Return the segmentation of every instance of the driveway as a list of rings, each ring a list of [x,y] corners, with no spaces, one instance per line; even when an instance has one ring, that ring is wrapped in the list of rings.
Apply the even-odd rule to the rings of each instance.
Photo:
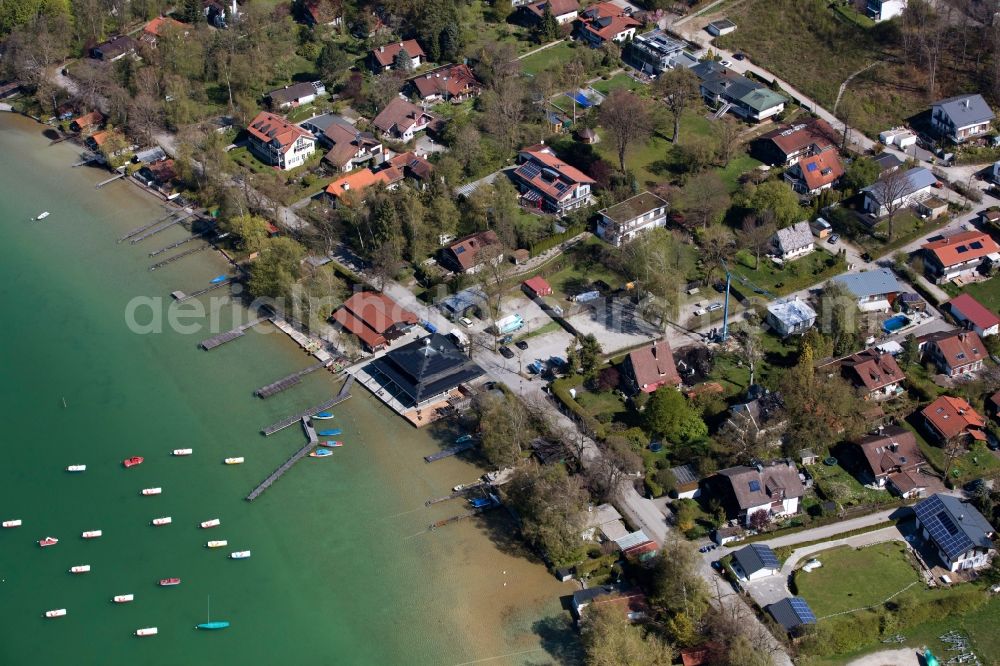
[[[761,608],[785,598],[790,595],[787,585],[787,577],[779,573],[779,574],[772,575],[753,581],[741,583],[753,599],[756,604]]]
[[[795,549],[782,565],[781,574],[783,580],[787,580],[799,563],[822,551],[841,546],[848,546],[852,548],[858,548],[888,541],[901,541],[906,542],[904,535],[900,532],[897,526],[893,525],[888,527],[873,531],[841,539],[837,539]],[[816,559],[823,560],[821,556]]]
[[[798,532],[777,537],[773,539],[762,541],[773,549],[793,545],[804,542],[830,538],[846,532],[877,524],[889,520],[893,513],[899,510],[898,506],[861,517],[838,522]]]

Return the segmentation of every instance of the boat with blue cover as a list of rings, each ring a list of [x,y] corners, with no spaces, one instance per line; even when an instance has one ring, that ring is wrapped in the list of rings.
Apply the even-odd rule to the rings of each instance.
[[[325,410],[314,415],[313,418],[323,420],[331,419],[334,418],[334,414]]]
[[[328,430],[318,431],[317,435],[326,437],[327,436],[336,436],[342,433],[342,429],[334,429],[332,430]]]
[[[318,458],[327,457],[333,454],[332,450],[328,449],[321,448],[309,453],[310,457]]]
[[[224,274],[215,277],[210,280],[210,284],[217,284],[222,282],[229,278],[228,277],[228,276]]]

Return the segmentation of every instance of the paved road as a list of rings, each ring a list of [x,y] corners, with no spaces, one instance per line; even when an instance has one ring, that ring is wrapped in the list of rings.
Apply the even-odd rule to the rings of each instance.
[[[829,538],[847,532],[877,524],[889,520],[892,514],[900,510],[898,506],[857,518],[838,522],[774,538],[762,542],[773,548],[783,547],[816,540]]]

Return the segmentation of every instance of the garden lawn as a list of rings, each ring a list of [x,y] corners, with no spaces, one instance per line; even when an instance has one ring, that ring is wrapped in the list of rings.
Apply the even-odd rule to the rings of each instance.
[[[1000,277],[993,277],[995,278],[965,286],[962,291],[969,294],[990,310],[994,312],[1000,311]]]
[[[639,82],[624,72],[620,72],[607,80],[601,79],[593,82],[590,86],[605,96],[609,94],[611,90],[619,88],[626,88],[634,91],[645,87],[645,84]]]
[[[565,40],[557,45],[547,48],[520,59],[522,70],[525,74],[533,75],[544,70],[560,69],[571,60],[577,47],[571,40]]]
[[[626,411],[626,407],[621,396],[613,392],[603,392],[595,393],[584,390],[577,393],[576,401],[589,413],[596,418],[601,414],[607,414],[616,415]]]
[[[856,550],[846,546],[819,552],[816,556],[822,563],[822,567],[808,573],[799,570],[793,575],[798,594],[807,601],[818,619],[834,614],[882,603],[887,598],[920,579],[910,561],[906,545],[900,542],[887,542]]]
[[[787,263],[780,268],[762,255],[758,270],[753,270],[754,257],[742,252],[730,266],[731,270],[734,274],[733,287],[748,297],[754,296],[753,287],[743,283],[737,276],[741,276],[757,287],[767,291],[776,296],[781,296],[824,281],[844,270],[844,263],[838,260],[832,267],[827,265],[827,260],[834,256],[821,247],[810,254]]]
[[[954,484],[959,485],[969,480],[982,477],[1000,469],[1000,461],[987,447],[985,443],[975,442],[965,453],[954,460],[951,466],[951,479]],[[903,426],[914,432],[918,447],[930,465],[941,474],[946,474],[948,465],[948,455],[942,448],[933,444],[924,438],[922,431],[913,424],[922,418],[917,410],[910,418],[903,421]]]

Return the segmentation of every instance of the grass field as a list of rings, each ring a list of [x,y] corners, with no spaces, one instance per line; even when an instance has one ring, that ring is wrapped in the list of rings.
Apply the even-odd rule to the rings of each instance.
[[[810,254],[788,263],[781,268],[762,256],[758,270],[752,269],[754,257],[741,254],[740,260],[730,265],[733,272],[745,278],[751,283],[777,296],[785,295],[825,280],[844,270],[843,262],[837,261],[832,267],[827,265],[827,261],[834,256],[822,248]],[[733,283],[736,289],[748,296],[752,296],[752,291],[748,289],[737,280]]]
[[[594,82],[590,86],[602,94],[606,95],[612,90],[620,88],[625,88],[635,91],[646,87],[644,84],[637,81],[624,72],[619,72],[606,81],[602,79]]]
[[[574,42],[568,40],[520,59],[523,72],[532,75],[544,70],[560,68],[571,60],[577,47]]]
[[[1000,277],[994,277],[994,278],[981,282],[968,285],[962,288],[962,292],[969,294],[990,310],[995,312],[1000,311]]]
[[[898,542],[888,542],[856,550],[845,546],[825,551],[817,555],[823,566],[811,572],[796,571],[794,579],[799,595],[806,599],[817,618],[877,604],[919,579],[917,572],[910,563],[906,545]]]

